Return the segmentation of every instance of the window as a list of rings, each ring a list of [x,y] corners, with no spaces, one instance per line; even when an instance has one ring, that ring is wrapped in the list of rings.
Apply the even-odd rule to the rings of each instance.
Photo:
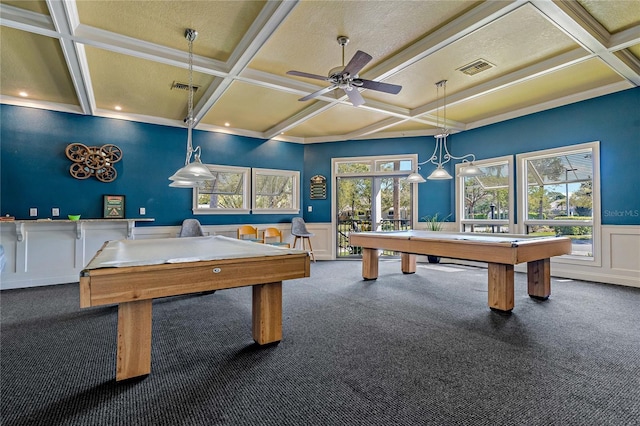
[[[573,244],[572,259],[598,260],[595,255],[597,247],[593,244],[600,239],[594,237],[599,231],[600,218],[599,175],[599,141],[584,144],[518,155],[519,173],[518,177],[520,190],[523,195],[519,197],[521,231],[528,234],[568,236]]]
[[[478,161],[474,162],[483,172],[483,176],[465,177],[459,178],[456,184],[457,203],[461,225],[461,229],[465,232],[487,232],[491,233],[502,232],[513,232],[514,224],[514,194],[512,182],[513,160],[512,156],[503,157]],[[457,169],[464,164],[456,164]]]
[[[193,189],[193,214],[230,214],[249,213],[249,168],[241,167],[213,165],[206,165],[215,177],[214,180],[205,181],[203,185]]]
[[[296,171],[265,169],[260,169],[254,168],[252,171],[252,180],[253,196],[252,207],[253,213],[290,213],[295,214],[299,213],[300,173]]]

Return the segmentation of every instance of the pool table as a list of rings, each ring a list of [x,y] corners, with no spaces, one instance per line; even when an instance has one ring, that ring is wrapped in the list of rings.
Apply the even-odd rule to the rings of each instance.
[[[147,375],[151,372],[151,345],[152,301],[157,298],[218,290],[252,285],[252,317],[253,339],[260,345],[276,343],[282,339],[282,280],[310,277],[310,258],[305,251],[239,240],[222,236],[107,241],[80,274],[80,306],[84,308],[103,305],[118,304],[116,381]]]
[[[452,233],[410,230],[410,231],[374,232],[351,233],[349,245],[362,247],[362,277],[367,280],[377,279],[378,273],[378,250],[382,249],[401,252],[401,268],[403,273],[416,273],[416,255],[428,255],[483,262],[488,263],[488,305],[493,311],[510,312],[514,306],[514,265],[527,261],[528,294],[532,297],[545,300],[550,294],[550,257],[572,253],[571,240],[566,237],[535,237],[523,235]]]

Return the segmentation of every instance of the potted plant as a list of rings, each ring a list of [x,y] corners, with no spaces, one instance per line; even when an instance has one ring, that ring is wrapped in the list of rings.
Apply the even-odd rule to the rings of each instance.
[[[426,222],[426,230],[433,231],[443,231],[443,223],[448,219],[450,215],[446,216],[448,217],[441,218],[438,213],[431,216],[425,216],[420,219],[420,221]],[[428,261],[430,263],[440,263],[440,256],[427,255]]]

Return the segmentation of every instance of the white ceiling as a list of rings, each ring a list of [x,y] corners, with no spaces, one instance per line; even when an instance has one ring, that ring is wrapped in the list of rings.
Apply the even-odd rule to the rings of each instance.
[[[435,83],[447,79],[447,127],[459,132],[640,85],[640,8],[637,0],[521,1],[244,1],[30,1],[0,0],[1,71],[0,96],[1,103],[181,127],[187,114],[187,92],[170,88],[174,82],[188,83],[188,45],[184,36],[185,28],[195,28],[199,34],[194,44],[194,84],[199,87],[194,98],[197,129],[270,139],[307,143],[383,137],[433,135],[444,114]],[[345,49],[345,63],[360,49],[374,58],[361,72],[359,77],[403,86],[398,96],[364,89],[365,104],[354,108],[340,89],[303,103],[297,99],[325,87],[330,83],[286,75],[289,69],[324,75],[331,69],[342,64],[342,51],[336,40],[340,34],[351,38]],[[481,58],[495,66],[473,76],[463,74],[459,69]]]

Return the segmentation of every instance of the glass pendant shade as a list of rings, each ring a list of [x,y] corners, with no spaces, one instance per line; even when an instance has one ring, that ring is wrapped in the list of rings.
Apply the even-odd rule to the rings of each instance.
[[[417,172],[413,172],[407,177],[407,181],[413,183],[423,183],[427,181]]]
[[[173,175],[169,179],[173,181],[179,180],[184,181],[190,181],[195,182],[207,180],[213,180],[214,176],[206,166],[200,162],[196,161],[188,164],[180,169]]]
[[[173,180],[169,185],[170,187],[185,188],[194,188],[198,187],[202,183],[195,181],[177,180]]]
[[[452,177],[440,164],[428,177],[427,179],[432,180],[439,180],[452,179]]]
[[[461,167],[459,171],[458,176],[464,177],[468,177],[481,176],[484,174],[480,168],[476,166],[471,162],[470,162],[468,166]]]

